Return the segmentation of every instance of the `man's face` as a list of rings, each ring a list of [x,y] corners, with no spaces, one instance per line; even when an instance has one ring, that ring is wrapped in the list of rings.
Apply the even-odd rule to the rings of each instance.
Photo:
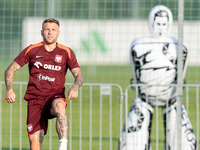
[[[156,17],[154,23],[154,33],[158,36],[162,36],[162,35],[167,33],[168,23],[169,25],[168,18],[166,17]]]
[[[58,25],[55,23],[51,23],[47,22],[49,23],[44,23],[43,26],[43,30],[42,28],[41,34],[43,37],[44,42],[47,44],[52,44],[58,41],[57,40],[57,39],[60,33]]]

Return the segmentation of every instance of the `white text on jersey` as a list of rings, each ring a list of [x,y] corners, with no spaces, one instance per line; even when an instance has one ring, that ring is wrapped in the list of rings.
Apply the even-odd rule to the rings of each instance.
[[[38,66],[43,66],[44,68],[45,69],[53,70],[58,71],[62,70],[61,69],[61,66],[55,66],[57,65],[53,66],[55,65],[46,64],[42,65],[42,63],[40,62],[35,62],[34,64],[39,70],[40,67]]]
[[[40,73],[39,73],[37,77],[39,81],[42,80],[47,80],[53,82],[55,81],[55,78],[51,78],[47,76],[45,76]]]

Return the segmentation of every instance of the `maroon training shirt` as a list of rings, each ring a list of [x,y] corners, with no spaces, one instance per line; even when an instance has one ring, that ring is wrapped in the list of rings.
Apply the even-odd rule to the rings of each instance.
[[[21,67],[28,63],[29,63],[29,80],[26,93],[25,94],[24,98],[25,100],[40,99],[45,99],[43,98],[48,97],[51,95],[53,96],[53,95],[61,93],[64,90],[65,78],[68,67],[71,71],[74,68],[79,67],[76,57],[73,51],[68,47],[57,43],[57,46],[53,51],[49,52],[44,48],[44,44],[45,43],[41,42],[36,44],[32,45],[29,46],[22,51],[14,60],[14,61],[18,63]]]

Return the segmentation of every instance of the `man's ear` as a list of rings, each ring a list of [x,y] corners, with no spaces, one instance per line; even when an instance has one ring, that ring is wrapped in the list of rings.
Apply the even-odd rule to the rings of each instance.
[[[41,35],[43,38],[43,30],[41,30]]]
[[[59,30],[58,37],[60,36],[60,32]]]

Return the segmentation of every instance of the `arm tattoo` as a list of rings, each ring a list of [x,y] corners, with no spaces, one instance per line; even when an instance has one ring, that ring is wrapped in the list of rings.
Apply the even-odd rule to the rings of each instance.
[[[81,71],[80,71],[75,68],[76,69],[72,69],[71,71],[73,75],[75,78],[75,82],[73,86],[74,90],[78,90],[78,88],[82,85],[84,81]]]
[[[6,69],[5,74],[4,72],[5,80],[6,89],[8,92],[11,88],[12,90],[12,84],[14,76],[14,74],[19,68],[20,70],[20,65],[13,61],[10,66]]]
[[[6,90],[9,91],[12,87],[13,75],[9,72],[6,71],[5,74],[5,78]]]

